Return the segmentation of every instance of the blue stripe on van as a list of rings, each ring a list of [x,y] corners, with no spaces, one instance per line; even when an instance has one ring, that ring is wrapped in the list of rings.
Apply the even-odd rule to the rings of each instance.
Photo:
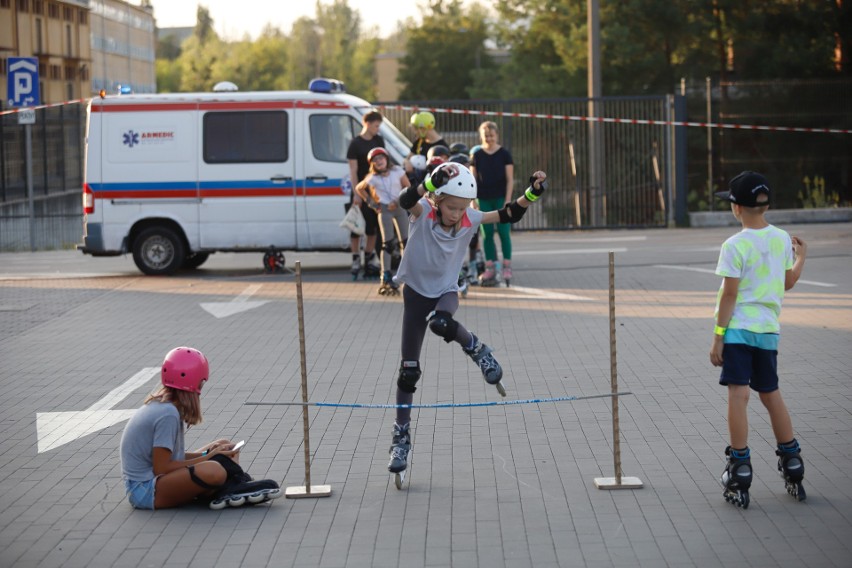
[[[306,180],[300,180],[278,183],[266,180],[203,181],[198,184],[194,182],[151,182],[93,183],[89,184],[93,192],[106,191],[186,190],[201,189],[240,189],[293,187],[297,181],[301,186]],[[320,183],[308,180],[306,184],[310,187],[341,187],[343,179],[329,179]]]

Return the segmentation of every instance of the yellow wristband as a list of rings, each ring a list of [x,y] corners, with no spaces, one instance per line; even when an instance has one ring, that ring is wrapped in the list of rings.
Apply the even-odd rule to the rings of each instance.
[[[719,336],[723,336],[726,334],[727,328],[716,325],[714,328],[714,334]]]
[[[524,196],[527,200],[531,202],[534,202],[540,197],[535,195],[532,191],[532,187],[531,187],[527,189],[526,188],[524,195]]]

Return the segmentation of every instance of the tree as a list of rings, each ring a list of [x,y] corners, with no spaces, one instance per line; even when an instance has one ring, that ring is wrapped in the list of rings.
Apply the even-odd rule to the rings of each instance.
[[[468,99],[474,86],[476,75],[493,68],[493,64],[486,52],[485,44],[488,34],[485,9],[477,4],[465,11],[460,0],[432,0],[422,8],[423,22],[421,26],[408,28],[408,38],[406,46],[406,53],[401,62],[399,81],[405,85],[400,97],[406,99]]]
[[[181,80],[180,87],[181,91],[210,91],[214,85],[213,66],[222,58],[227,47],[221,41],[213,29],[213,21],[207,9],[199,4],[197,12],[197,21],[194,32],[182,45],[182,52],[179,58],[181,70]]]

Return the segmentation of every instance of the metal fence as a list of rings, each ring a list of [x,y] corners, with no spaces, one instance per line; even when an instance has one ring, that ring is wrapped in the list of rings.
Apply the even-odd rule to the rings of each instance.
[[[69,248],[80,241],[82,233],[82,205],[81,201],[84,157],[85,107],[75,104],[36,110],[36,124],[31,126],[33,204],[32,223],[27,189],[25,127],[18,124],[17,114],[0,116],[0,230],[0,250],[9,251],[41,249]]]
[[[527,187],[529,174],[538,169],[548,172],[551,189],[540,207],[533,208],[515,228],[527,230],[666,226],[671,216],[674,189],[673,128],[668,126],[588,122],[544,117],[549,116],[585,116],[589,114],[590,98],[490,101],[400,101],[375,103],[385,116],[411,137],[413,133],[408,126],[414,108],[435,109],[436,129],[448,143],[461,142],[471,147],[479,143],[478,126],[487,119],[498,124],[501,144],[511,152],[515,166],[515,194],[519,195]],[[595,100],[597,116],[668,121],[673,120],[674,98],[669,96],[607,97]],[[598,176],[594,175],[590,147],[590,130],[598,130]],[[475,112],[475,114],[440,112],[440,109]],[[517,113],[539,115],[543,117],[510,116]]]

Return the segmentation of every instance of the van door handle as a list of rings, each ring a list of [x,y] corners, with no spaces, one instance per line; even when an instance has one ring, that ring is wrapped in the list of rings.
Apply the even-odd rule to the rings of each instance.
[[[292,181],[293,178],[289,176],[277,175],[270,177],[270,180],[274,183],[284,183]]]
[[[307,178],[305,179],[315,182],[324,182],[328,180],[328,176],[319,174],[321,175],[307,176]]]

